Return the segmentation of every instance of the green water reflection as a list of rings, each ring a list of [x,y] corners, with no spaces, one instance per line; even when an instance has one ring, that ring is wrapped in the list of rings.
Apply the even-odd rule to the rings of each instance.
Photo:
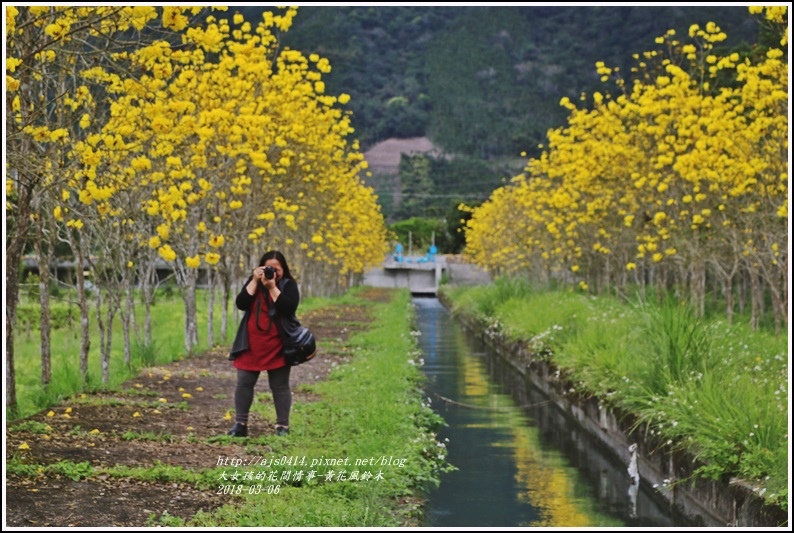
[[[537,518],[517,523],[516,526],[537,527],[620,527],[624,525],[622,521],[601,511],[592,494],[592,488],[583,482],[578,470],[570,466],[563,454],[542,445],[539,428],[530,425],[522,406],[518,406],[511,397],[500,392],[498,386],[492,383],[482,357],[473,357],[465,346],[466,340],[460,335],[456,335],[456,344],[463,343],[462,349],[455,350],[457,373],[457,398],[465,398],[465,405],[460,405],[461,409],[478,410],[486,415],[460,425],[461,428],[486,428],[499,430],[500,440],[489,444],[493,448],[499,448],[511,458],[515,469],[516,495],[517,500],[534,508]]]

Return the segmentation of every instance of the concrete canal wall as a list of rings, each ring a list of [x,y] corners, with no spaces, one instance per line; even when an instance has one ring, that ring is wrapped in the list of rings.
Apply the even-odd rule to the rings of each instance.
[[[707,527],[782,527],[788,525],[788,514],[781,509],[767,506],[748,483],[733,479],[719,482],[701,479],[693,480],[693,473],[699,465],[692,456],[672,449],[641,430],[630,431],[634,421],[632,416],[615,412],[601,404],[597,398],[585,397],[572,391],[572,383],[565,380],[554,366],[531,353],[526,344],[509,340],[470,316],[456,316],[458,320],[470,331],[514,367],[522,375],[547,396],[549,400],[568,416],[575,420],[607,450],[628,466],[632,456],[630,445],[636,444],[636,459],[641,483],[658,497],[661,504],[670,506],[672,511],[684,516],[694,524]],[[449,309],[449,304],[440,295],[439,300]]]

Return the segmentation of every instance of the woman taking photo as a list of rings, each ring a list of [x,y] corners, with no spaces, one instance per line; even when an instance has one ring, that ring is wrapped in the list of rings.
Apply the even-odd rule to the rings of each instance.
[[[283,344],[275,320],[295,314],[300,300],[297,283],[291,274],[285,256],[280,251],[268,251],[262,257],[236,298],[236,306],[244,312],[229,357],[237,371],[237,382],[234,395],[235,413],[235,425],[228,431],[228,435],[242,437],[248,436],[249,411],[254,399],[254,388],[262,371],[267,371],[269,384],[273,397],[276,414],[275,432],[280,436],[289,434],[289,418],[292,400],[289,382],[290,367],[282,353]]]

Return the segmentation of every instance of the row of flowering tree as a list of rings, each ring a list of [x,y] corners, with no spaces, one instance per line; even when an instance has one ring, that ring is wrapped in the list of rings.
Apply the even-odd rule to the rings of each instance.
[[[729,321],[732,317],[735,293],[750,294],[752,323],[757,326],[766,294],[771,299],[776,328],[788,322],[788,120],[787,7],[751,8],[768,31],[775,31],[779,45],[746,53],[717,53],[714,46],[727,37],[715,23],[690,26],[688,38],[679,41],[673,30],[655,40],[660,49],[636,55],[631,86],[603,62],[595,65],[603,81],[616,81],[616,95],[594,93],[591,109],[578,108],[566,97],[560,103],[571,111],[566,126],[548,132],[548,148],[507,186],[494,192],[489,201],[474,209],[466,231],[468,255],[480,265],[499,274],[561,279],[587,290],[626,292],[628,284],[686,291],[694,307],[703,314],[709,281],[725,301]],[[737,281],[748,288],[737,292]]]
[[[131,336],[136,332],[133,290],[139,286],[145,306],[144,343],[152,341],[149,309],[154,297],[157,264],[166,261],[173,271],[185,305],[185,348],[189,353],[198,343],[196,288],[200,273],[222,293],[222,336],[226,331],[230,297],[266,248],[283,250],[307,294],[323,295],[343,290],[366,269],[381,262],[387,251],[387,230],[373,191],[358,178],[367,166],[356,142],[351,139],[350,113],[342,108],[350,97],[326,95],[322,76],[332,68],[326,59],[279,47],[278,35],[291,27],[297,8],[278,8],[254,25],[237,12],[226,17],[225,8],[148,7],[6,6],[6,17],[7,289],[7,405],[13,411],[16,405],[13,336],[19,288],[18,279],[22,254],[32,245],[37,253],[41,284],[42,384],[49,384],[49,306],[47,284],[57,243],[67,243],[77,265],[86,265],[96,290],[94,315],[87,295],[83,268],[75,268],[82,327],[81,372],[86,379],[90,344],[89,325],[94,319],[100,331],[100,354],[103,382],[108,382],[112,325],[118,313],[123,321],[125,359],[129,363]],[[214,329],[210,312],[209,343]]]

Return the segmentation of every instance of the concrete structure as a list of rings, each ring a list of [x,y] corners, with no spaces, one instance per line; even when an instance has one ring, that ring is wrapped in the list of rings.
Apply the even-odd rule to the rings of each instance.
[[[431,295],[436,295],[439,287],[443,283],[466,285],[490,283],[491,279],[489,275],[480,268],[470,264],[446,257],[429,254],[428,256],[414,257],[392,257],[388,259],[379,267],[372,269],[365,273],[362,284],[368,286],[388,288],[409,288],[412,294]]]
[[[626,413],[619,413],[606,406],[597,397],[575,393],[574,384],[565,378],[551,362],[533,352],[530,344],[512,339],[471,315],[458,314],[457,319],[511,365],[546,398],[546,402],[557,406],[557,414],[574,420],[616,458],[627,465],[627,477],[638,479],[657,499],[660,505],[666,505],[698,526],[724,527],[777,528],[788,524],[787,512],[781,508],[766,505],[756,489],[751,484],[735,478],[715,480],[694,477],[694,471],[700,464],[697,458],[689,453],[661,442],[643,427],[635,429],[633,425],[635,419]],[[442,303],[449,308],[451,302],[444,301],[442,295]],[[628,492],[629,499],[636,496],[636,492]]]

